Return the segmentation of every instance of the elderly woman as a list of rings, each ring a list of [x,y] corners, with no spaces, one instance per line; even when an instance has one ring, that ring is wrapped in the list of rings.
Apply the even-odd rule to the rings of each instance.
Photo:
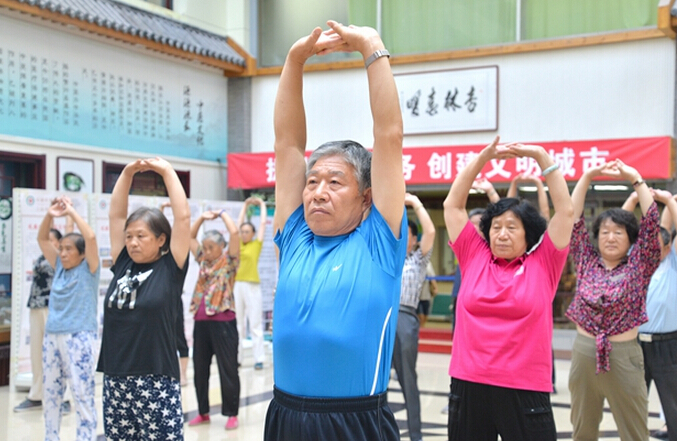
[[[237,416],[239,408],[240,386],[237,361],[238,343],[238,332],[234,308],[233,287],[239,262],[240,248],[239,230],[228,214],[223,210],[219,212],[209,211],[203,212],[191,227],[191,250],[200,265],[199,276],[191,303],[190,312],[194,314],[194,346],[193,350],[194,378],[199,414],[187,424],[192,426],[210,421],[209,410],[209,380],[212,357],[216,355],[221,387],[221,413],[227,417],[226,430],[236,429],[239,425]],[[230,243],[226,242],[222,234],[215,230],[205,231],[201,245],[197,240],[198,231],[204,220],[222,219],[229,233]]]
[[[550,156],[542,147],[518,144],[498,146],[498,137],[457,175],[444,204],[444,216],[451,246],[457,257],[464,277],[457,306],[457,324],[449,372],[452,378],[449,402],[448,433],[450,440],[496,440],[500,434],[502,441],[545,441],[557,439],[549,394],[552,390],[551,371],[552,302],[567,255],[573,220],[573,208],[565,180]],[[480,222],[481,236],[469,220],[465,206],[473,181],[486,163],[494,159],[506,159],[529,156],[537,161],[549,187],[555,211],[548,225],[532,204],[512,198],[505,198],[488,206]]]
[[[622,440],[648,440],[649,435],[647,425],[648,411],[647,391],[644,379],[643,355],[637,339],[639,325],[647,321],[646,306],[647,289],[653,273],[660,262],[659,225],[658,210],[650,190],[637,171],[618,160],[585,171],[572,193],[575,216],[580,219],[575,224],[571,247],[577,274],[577,293],[566,314],[577,326],[577,335],[573,346],[569,385],[571,393],[571,417],[574,440],[597,439],[602,415],[604,399],[608,400]],[[599,215],[593,225],[593,235],[598,241],[598,250],[590,243],[583,216],[585,196],[592,179],[598,176],[621,178],[631,182],[637,193],[643,216],[639,225],[634,214],[619,208],[610,209]],[[664,203],[664,192],[656,192],[656,199]]]
[[[45,259],[54,270],[43,344],[43,375],[45,435],[45,441],[59,440],[62,406],[67,381],[70,385],[75,405],[77,420],[76,440],[80,441],[96,439],[97,415],[94,399],[95,387],[93,348],[97,329],[96,308],[100,270],[98,248],[95,232],[75,209],[69,198],[63,196],[54,200],[43,220],[38,231],[38,243]],[[56,244],[50,239],[50,228],[53,218],[67,216],[74,221],[81,233],[68,233]]]
[[[190,242],[190,210],[186,196],[177,174],[168,162],[160,158],[147,158],[128,163],[119,176],[112,193],[109,212],[112,267],[113,276],[104,300],[103,335],[98,370],[103,372],[103,408],[104,430],[107,439],[125,439],[129,441],[183,439],[183,419],[176,331],[180,300],[187,271]],[[158,208],[140,207],[128,216],[128,197],[135,174],[151,170],[160,175],[165,184],[173,213],[173,225]]]

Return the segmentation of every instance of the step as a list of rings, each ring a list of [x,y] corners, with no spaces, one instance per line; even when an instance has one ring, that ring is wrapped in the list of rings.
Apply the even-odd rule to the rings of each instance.
[[[434,353],[447,354],[451,354],[452,340],[452,333],[450,329],[440,328],[421,328],[419,331],[419,352]]]

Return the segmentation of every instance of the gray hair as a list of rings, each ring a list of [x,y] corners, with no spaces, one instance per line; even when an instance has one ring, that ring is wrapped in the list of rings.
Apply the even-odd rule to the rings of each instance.
[[[307,164],[306,179],[315,164],[320,158],[331,156],[338,156],[344,159],[346,163],[352,166],[354,170],[356,180],[357,180],[360,193],[371,186],[371,153],[360,144],[354,141],[347,140],[343,141],[333,141],[325,143],[318,147],[310,156]]]
[[[202,239],[203,241],[208,240],[212,241],[218,245],[219,245],[225,248],[227,245],[227,243],[224,238],[222,234],[216,230],[210,230],[205,232],[203,237]]]

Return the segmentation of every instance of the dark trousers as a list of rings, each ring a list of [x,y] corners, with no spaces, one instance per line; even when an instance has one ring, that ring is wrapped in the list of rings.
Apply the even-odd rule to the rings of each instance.
[[[419,320],[414,308],[400,307],[396,331],[396,335],[393,352],[393,363],[404,397],[407,414],[407,422],[410,439],[416,441],[422,439],[421,426],[420,395],[417,383],[416,363],[417,363],[419,331]]]
[[[451,378],[448,420],[448,433],[449,441],[496,441],[500,433],[502,441],[555,441],[557,436],[549,393],[506,388],[470,382]]]
[[[238,335],[236,321],[195,321],[193,351],[194,373],[194,380],[198,404],[199,415],[209,414],[209,387],[210,367],[212,358],[215,354],[219,372],[221,391],[222,405],[221,414],[227,416],[238,416],[240,393],[240,382],[237,363],[238,341]]]
[[[302,397],[285,393],[275,387],[274,396],[267,411],[263,441],[400,441],[399,430],[394,417],[387,403],[386,394],[351,398],[316,398]]]
[[[647,387],[647,391],[652,381],[656,382],[656,386],[665,416],[668,429],[669,441],[677,441],[677,334],[674,338],[649,342],[640,342],[644,357],[645,377]]]

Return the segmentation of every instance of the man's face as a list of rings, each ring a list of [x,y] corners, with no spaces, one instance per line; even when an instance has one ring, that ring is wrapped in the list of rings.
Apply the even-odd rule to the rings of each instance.
[[[313,233],[322,236],[336,236],[353,231],[361,222],[364,213],[371,204],[370,189],[365,190],[360,194],[358,182],[355,176],[354,168],[339,156],[327,156],[319,159],[308,174],[303,194],[304,213],[307,224]]]

